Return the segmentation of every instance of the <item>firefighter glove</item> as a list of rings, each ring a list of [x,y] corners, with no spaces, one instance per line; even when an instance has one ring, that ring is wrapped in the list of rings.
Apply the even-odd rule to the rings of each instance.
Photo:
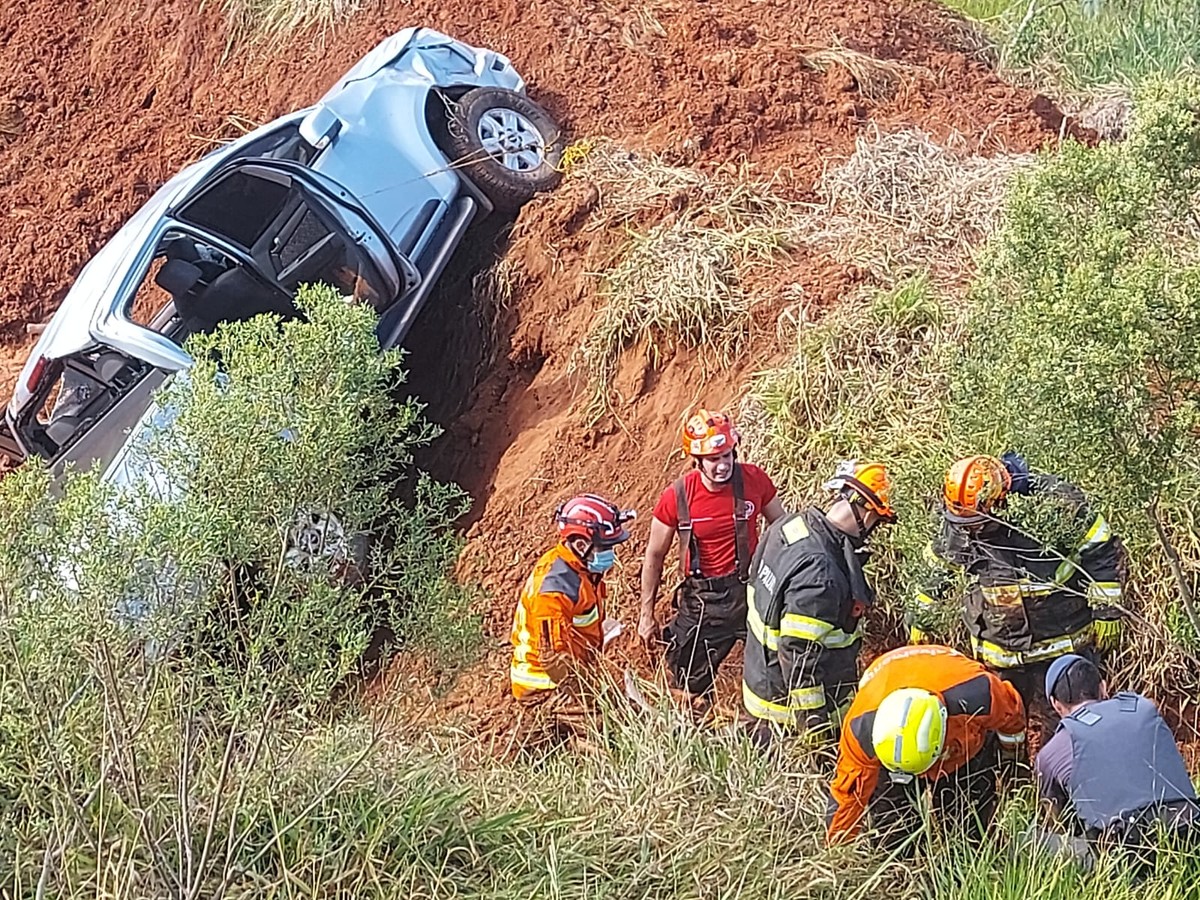
[[[555,684],[559,684],[571,674],[572,668],[572,658],[570,654],[556,650],[551,633],[551,626],[549,621],[543,620],[542,625],[542,641],[538,649],[538,659],[543,669]]]
[[[801,722],[801,740],[805,746],[816,748],[825,746],[833,741],[835,734],[834,727],[825,709],[811,711],[805,714]]]
[[[1105,613],[1105,618],[1098,617],[1093,621],[1095,650],[1102,652],[1112,652],[1118,648],[1123,628],[1122,620],[1117,616]]]
[[[1030,480],[1030,471],[1027,461],[1018,452],[1010,450],[1001,455],[1000,459],[1011,478],[1011,485],[1010,490],[1014,493],[1022,495],[1029,495],[1032,491]]]

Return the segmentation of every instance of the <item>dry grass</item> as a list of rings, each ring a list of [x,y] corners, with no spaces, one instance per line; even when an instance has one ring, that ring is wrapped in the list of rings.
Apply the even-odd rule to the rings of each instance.
[[[857,140],[855,153],[845,164],[828,170],[817,186],[826,203],[810,211],[801,224],[800,241],[825,248],[838,260],[866,270],[882,283],[891,284],[897,277],[927,269],[938,285],[961,284],[970,273],[969,255],[998,226],[1010,177],[1035,161],[1032,154],[1002,154],[985,158],[962,149],[943,147],[916,129],[881,135],[877,129]]]
[[[206,135],[192,134],[188,137],[199,146],[204,153],[242,137],[259,127],[263,123],[238,113],[230,113],[224,117],[212,133]]]
[[[630,12],[630,16],[622,21],[620,27],[620,41],[629,50],[637,50],[648,53],[653,51],[656,40],[666,37],[666,30],[656,16],[652,6],[643,5]]]
[[[767,263],[790,244],[795,214],[794,206],[775,193],[773,183],[753,180],[745,170],[720,171],[710,176],[689,168],[666,165],[660,158],[634,155],[611,144],[600,144],[573,169],[572,176],[585,179],[597,188],[599,199],[589,227],[609,231],[623,227],[629,236],[610,267],[599,274],[604,305],[588,332],[574,367],[587,373],[586,417],[593,421],[610,407],[612,386],[623,350],[640,344],[655,364],[662,347],[704,348],[700,364],[705,372],[728,365],[747,337],[752,299],[742,288],[742,279],[751,268]],[[631,223],[659,220],[637,231]]]
[[[221,0],[221,6],[230,24],[230,35],[236,38],[262,38],[277,37],[293,30],[314,27],[324,32],[347,19],[366,5],[366,0]]]
[[[691,168],[669,165],[659,157],[635,154],[607,140],[574,145],[564,153],[565,189],[546,199],[562,205],[558,218],[567,219],[581,192],[570,188],[586,185],[591,198],[585,219],[578,225],[579,232],[617,245],[596,272],[602,304],[570,369],[585,376],[584,415],[592,421],[611,407],[613,382],[624,350],[640,345],[655,363],[665,348],[704,348],[701,365],[708,370],[726,365],[748,336],[752,299],[742,288],[743,277],[756,266],[764,265],[792,243],[797,207],[779,195],[773,182],[754,179],[745,169],[731,168],[707,174]],[[546,238],[518,225],[512,240],[515,250],[524,242]],[[541,250],[553,259],[557,252],[552,243]]]
[[[1133,101],[1128,91],[1117,87],[1113,87],[1094,93],[1075,113],[1082,127],[1093,130],[1101,140],[1112,141],[1122,140],[1126,135],[1133,110]]]
[[[802,54],[802,61],[811,68],[823,72],[833,65],[844,67],[856,82],[860,94],[868,99],[879,101],[906,94],[913,84],[920,81],[935,82],[936,78],[931,70],[922,66],[877,58],[847,47],[835,36],[831,47]]]

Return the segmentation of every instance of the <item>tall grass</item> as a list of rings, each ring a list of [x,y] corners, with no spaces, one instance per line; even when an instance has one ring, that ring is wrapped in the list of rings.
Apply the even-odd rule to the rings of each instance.
[[[1069,90],[1086,92],[1115,83],[1131,88],[1153,74],[1172,76],[1195,69],[1200,62],[1200,6],[1191,0],[1040,0],[943,0],[948,6],[982,22],[999,46],[1001,66],[1007,69],[1024,71],[1043,81],[1064,86]]]

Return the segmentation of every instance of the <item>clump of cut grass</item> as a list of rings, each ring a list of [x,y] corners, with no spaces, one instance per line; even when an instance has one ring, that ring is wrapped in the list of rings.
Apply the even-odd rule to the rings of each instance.
[[[802,62],[809,67],[822,72],[835,65],[845,68],[854,80],[861,95],[870,100],[887,100],[898,94],[906,94],[913,83],[920,81],[935,82],[934,74],[927,67],[890,60],[881,59],[845,46],[839,37],[835,35],[830,47],[802,54]]]
[[[0,104],[0,137],[11,139],[15,138],[23,132],[25,125],[25,117],[20,107],[14,103]]]
[[[620,41],[626,48],[643,52],[652,52],[655,41],[666,37],[666,30],[655,14],[655,10],[648,5],[643,5],[627,14],[623,19],[620,26]]]
[[[653,227],[643,234],[631,234],[622,258],[602,276],[601,296],[605,304],[589,330],[577,364],[588,374],[588,393],[584,415],[593,422],[609,408],[611,388],[624,348],[642,345],[654,364],[658,363],[661,345],[706,349],[699,363],[704,371],[728,366],[747,338],[752,298],[741,287],[741,274],[751,265],[768,261],[786,245],[786,233],[769,227],[750,226],[736,232],[699,226],[687,221]]]
[[[189,135],[190,139],[200,145],[205,152],[243,137],[263,124],[249,117],[236,113],[227,114],[212,133],[206,135],[196,134]]]
[[[240,37],[263,38],[282,35],[297,29],[315,27],[323,32],[347,19],[363,7],[365,0],[221,0],[223,10],[230,24],[232,35]]]
[[[1035,157],[1028,154],[1002,154],[986,157],[936,144],[928,134],[913,128],[883,135],[877,129],[857,139],[855,153],[843,164],[828,170],[817,186],[826,203],[812,210],[802,221],[800,240],[826,248],[841,261],[864,269],[885,285],[905,273],[926,269],[934,282],[943,285],[963,282],[972,252],[997,227],[1002,213],[1004,197],[1013,174],[1031,165]]]

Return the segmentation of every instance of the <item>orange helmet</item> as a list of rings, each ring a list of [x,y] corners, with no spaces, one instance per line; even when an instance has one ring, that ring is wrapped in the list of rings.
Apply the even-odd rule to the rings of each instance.
[[[978,455],[960,459],[953,463],[946,475],[943,492],[944,507],[951,518],[964,520],[977,519],[991,512],[1006,495],[1011,486],[1011,475],[999,459],[989,456]]]
[[[623,524],[637,517],[635,510],[622,510],[598,495],[590,494],[581,494],[560,505],[555,512],[555,520],[561,540],[565,541],[575,537],[582,537],[599,546],[611,546],[627,540],[630,536]]]
[[[712,412],[704,408],[699,408],[688,420],[682,431],[682,445],[684,454],[694,456],[710,456],[721,455],[736,447],[740,440],[740,436],[729,416],[721,412]]]
[[[877,462],[860,463],[855,460],[845,460],[839,464],[832,479],[826,483],[825,487],[838,493],[841,498],[860,505],[878,514],[884,522],[892,523],[896,521],[897,513],[890,503],[891,479],[885,465]]]

